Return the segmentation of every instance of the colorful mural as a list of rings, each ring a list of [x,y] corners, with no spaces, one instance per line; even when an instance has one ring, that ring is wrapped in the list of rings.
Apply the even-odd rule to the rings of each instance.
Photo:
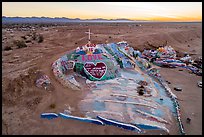
[[[86,62],[84,66],[84,69],[87,75],[90,75],[94,78],[99,80],[106,74],[107,68],[106,64],[102,62],[98,62],[95,64],[92,62]]]
[[[142,131],[150,129],[163,130],[168,133],[171,132],[171,128],[175,126],[175,117],[178,121],[178,125],[182,134],[185,134],[180,118],[180,113],[176,97],[165,82],[161,77],[158,70],[152,67],[151,63],[140,56],[135,57],[136,52],[133,48],[129,46],[127,42],[123,41],[118,43],[100,44],[93,44],[89,43],[84,46],[78,47],[75,50],[71,51],[57,60],[52,65],[52,69],[57,79],[59,79],[62,84],[77,89],[83,89],[83,85],[78,81],[77,82],[76,77],[80,77],[85,78],[86,83],[90,88],[90,92],[79,104],[80,109],[87,118],[98,119],[105,123],[128,129],[133,129],[138,131]],[[70,118],[70,116],[61,115],[65,118]]]

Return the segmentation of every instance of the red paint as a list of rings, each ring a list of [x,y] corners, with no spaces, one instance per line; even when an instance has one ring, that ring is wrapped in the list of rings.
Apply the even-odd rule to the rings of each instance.
[[[84,66],[84,68],[89,74],[95,78],[100,79],[105,75],[107,68],[105,64],[106,63],[100,62],[96,63],[96,66],[95,64],[91,62],[87,62]]]
[[[82,55],[82,61],[85,61],[85,57],[86,56]]]
[[[98,59],[97,58],[97,55],[95,53],[93,56],[94,60]]]
[[[92,55],[88,55],[88,61],[91,61],[92,59]]]
[[[98,55],[98,59],[101,60],[102,60],[102,55],[100,54],[96,54]]]
[[[63,59],[61,62],[61,64],[64,68],[66,64],[66,63]]]
[[[102,60],[102,54],[93,54],[91,55],[81,55],[82,57],[82,61],[86,62],[87,61],[101,60]]]

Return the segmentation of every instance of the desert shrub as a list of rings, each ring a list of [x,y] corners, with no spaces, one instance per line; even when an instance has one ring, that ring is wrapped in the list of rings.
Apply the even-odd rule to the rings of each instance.
[[[49,107],[52,109],[53,109],[57,106],[55,104],[51,104]]]
[[[37,42],[39,43],[43,42],[44,39],[43,35],[39,34]]]
[[[4,49],[6,51],[11,50],[13,49],[9,46],[5,46]]]
[[[20,40],[22,41],[18,40],[16,40],[13,42],[16,47],[17,45],[17,48],[22,48],[27,47],[27,46],[24,41]]]
[[[21,36],[21,39],[22,37],[25,41],[26,40],[26,36]]]
[[[31,40],[26,40],[25,43],[31,43]]]
[[[36,33],[35,31],[32,35],[32,39],[35,40],[36,40]]]

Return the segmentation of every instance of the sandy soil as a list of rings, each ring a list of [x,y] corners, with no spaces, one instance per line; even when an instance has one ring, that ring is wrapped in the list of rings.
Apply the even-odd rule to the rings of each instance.
[[[180,105],[181,109],[181,118],[186,134],[191,135],[199,134],[200,136],[202,133],[202,88],[198,87],[197,84],[198,81],[202,81],[202,77],[191,74],[185,69],[178,68],[174,69],[162,68],[161,67],[160,72],[163,77],[164,78],[171,83],[169,86],[171,88],[173,93],[178,97],[178,101]],[[182,88],[182,91],[177,91],[173,90],[175,88],[173,87],[178,87]],[[192,119],[191,120],[190,124],[185,120],[188,118]],[[183,70],[184,71],[179,71],[179,70]]]
[[[45,40],[41,43],[34,41],[27,43],[28,47],[17,49],[15,47],[12,43],[13,40],[22,39],[21,37],[31,33],[30,31],[20,31],[14,28],[13,32],[7,31],[5,27],[2,28],[2,47],[11,46],[13,50],[6,51],[2,50],[2,100],[2,133],[5,134],[98,134],[96,135],[105,134],[111,135],[120,134],[126,135],[136,133],[110,126],[102,126],[79,122],[79,121],[59,119],[49,120],[41,119],[40,114],[44,112],[62,112],[66,109],[68,104],[73,109],[72,113],[73,115],[82,116],[78,107],[78,102],[85,96],[88,91],[84,89],[80,91],[74,90],[70,88],[64,87],[56,80],[51,70],[51,64],[66,52],[86,43],[88,37],[85,33],[89,27],[94,34],[92,37],[92,43],[118,42],[125,39],[133,48],[141,50],[151,48],[155,48],[163,44],[171,45],[177,52],[179,56],[182,56],[185,51],[191,54],[193,58],[202,56],[202,23],[145,23],[140,26],[136,24],[116,24],[72,24],[61,26],[48,27],[48,30],[42,27],[36,28],[35,32],[42,34]],[[197,87],[197,82],[202,80],[202,76],[197,76],[188,72],[187,70],[179,71],[179,69],[160,68],[162,77],[171,82],[170,87],[174,93],[178,96],[182,114],[181,116],[186,134],[202,134],[202,88]],[[35,87],[35,81],[37,78],[38,71],[49,76],[53,87],[49,91]],[[150,131],[145,134],[166,134],[156,131]],[[173,89],[176,85],[183,89],[181,92],[175,91]],[[191,117],[191,123],[186,123],[186,118]],[[55,108],[50,107],[51,104],[55,104]]]

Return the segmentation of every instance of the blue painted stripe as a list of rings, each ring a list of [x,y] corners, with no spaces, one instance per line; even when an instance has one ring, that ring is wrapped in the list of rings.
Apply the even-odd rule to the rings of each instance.
[[[96,117],[104,123],[108,125],[112,125],[115,126],[129,130],[140,132],[142,132],[140,131],[142,130],[137,127],[133,125],[120,122],[118,122],[114,120],[107,119],[100,116],[98,116]]]
[[[163,127],[161,127],[154,125],[140,124],[136,124],[139,128],[143,129],[152,130],[163,130],[169,133],[169,130]]]
[[[54,113],[42,113],[41,116],[41,118],[45,118],[49,119],[58,118],[58,114]]]
[[[92,123],[100,125],[103,125],[103,122],[97,119],[85,118],[74,116],[68,115],[63,113],[59,113],[59,116],[65,119],[69,119],[78,120],[83,122]]]

